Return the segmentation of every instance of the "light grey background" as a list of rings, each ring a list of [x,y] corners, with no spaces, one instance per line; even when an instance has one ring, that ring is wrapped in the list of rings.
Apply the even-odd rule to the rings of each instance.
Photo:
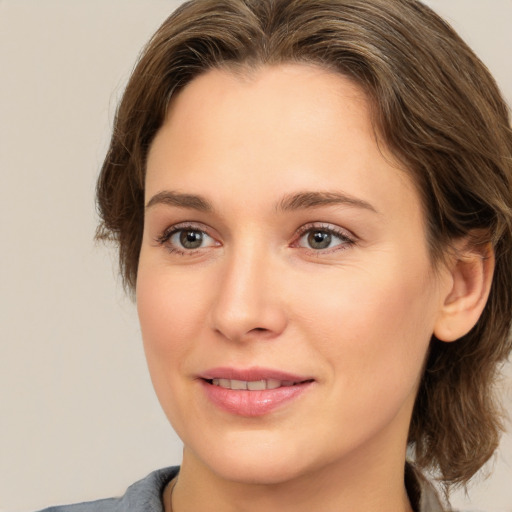
[[[125,298],[116,275],[114,252],[93,243],[96,218],[93,198],[96,175],[106,150],[114,109],[140,48],[179,1],[145,0],[0,0],[0,164],[1,186],[0,219],[2,254],[0,269],[0,511],[21,512],[53,504],[73,502],[121,494],[129,484],[157,467],[180,463],[181,446],[158,406],[145,367],[134,305]],[[512,66],[509,59],[512,46],[512,0],[432,0],[427,2],[450,20],[491,69],[512,104]],[[512,434],[506,436],[496,459],[493,477],[472,487],[468,499],[459,493],[452,501],[460,508],[493,512],[512,512]],[[502,388],[508,407],[512,408],[510,367]]]

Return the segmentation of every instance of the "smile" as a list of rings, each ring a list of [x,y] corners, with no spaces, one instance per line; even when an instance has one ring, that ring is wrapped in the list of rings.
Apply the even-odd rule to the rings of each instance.
[[[264,379],[252,381],[237,380],[233,379],[215,378],[210,381],[211,384],[227,389],[234,390],[245,390],[254,391],[271,390],[279,388],[292,386],[298,384],[298,382],[288,381],[282,381],[275,379]]]
[[[298,400],[315,384],[315,379],[305,376],[295,375],[271,369],[257,368],[244,369],[228,368],[216,368],[208,371],[199,376],[199,380],[202,384],[204,395],[208,402],[224,412],[233,415],[248,417],[255,417],[267,415],[278,409],[288,406]]]

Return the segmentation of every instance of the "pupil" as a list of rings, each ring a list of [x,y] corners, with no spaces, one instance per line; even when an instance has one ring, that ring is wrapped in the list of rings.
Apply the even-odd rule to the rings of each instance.
[[[323,249],[328,248],[331,242],[332,237],[329,233],[320,231],[316,231],[309,234],[308,238],[308,242],[311,247],[315,249]]]
[[[182,231],[180,235],[180,242],[182,246],[188,249],[193,249],[201,247],[203,237],[201,232],[197,231]]]

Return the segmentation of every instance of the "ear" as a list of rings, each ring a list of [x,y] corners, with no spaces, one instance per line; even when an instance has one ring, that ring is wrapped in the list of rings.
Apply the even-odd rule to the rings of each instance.
[[[493,249],[490,243],[482,244],[473,244],[466,238],[457,242],[454,253],[450,256],[447,270],[451,278],[448,292],[444,295],[444,300],[435,325],[434,334],[438,340],[448,342],[455,341],[469,332],[477,322],[486,304],[490,291],[493,275],[495,262]]]

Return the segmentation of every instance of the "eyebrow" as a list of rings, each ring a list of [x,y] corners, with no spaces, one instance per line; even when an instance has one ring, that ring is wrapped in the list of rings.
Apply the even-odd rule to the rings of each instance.
[[[346,205],[364,209],[378,214],[376,209],[368,202],[340,192],[315,192],[307,191],[284,196],[276,206],[276,211],[291,211],[333,205]],[[148,202],[145,207],[147,209],[159,204],[184,208],[192,209],[204,212],[213,212],[214,208],[208,200],[200,195],[180,193],[172,191],[163,191],[154,195]]]
[[[340,192],[305,192],[287,195],[281,200],[277,206],[277,210],[287,211],[333,205],[346,205],[363,209],[378,213],[376,209],[368,202]]]
[[[154,195],[148,202],[144,208],[148,209],[158,204],[193,209],[205,212],[212,212],[213,208],[210,202],[203,197],[198,195],[180,193],[172,191],[163,191]]]

